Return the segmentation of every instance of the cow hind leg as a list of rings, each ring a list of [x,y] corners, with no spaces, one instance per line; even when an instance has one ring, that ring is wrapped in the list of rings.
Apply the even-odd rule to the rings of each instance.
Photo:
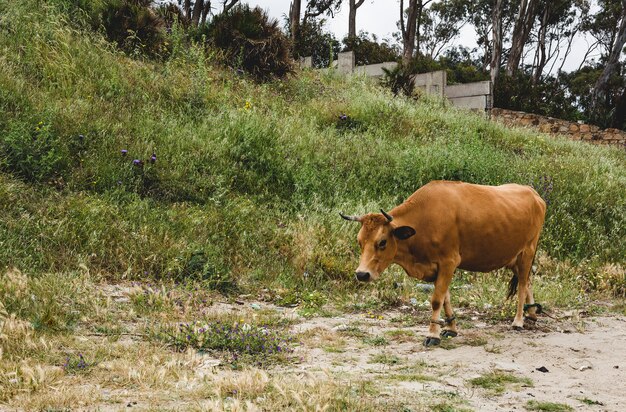
[[[525,303],[531,305],[535,304],[532,289],[532,282],[529,278],[527,286],[526,298]],[[527,311],[527,316],[524,318],[532,322],[536,322],[537,318],[537,312],[536,314],[537,308],[534,306],[530,306]]]
[[[517,330],[522,330],[524,325],[523,312],[523,305],[527,302],[529,287],[530,274],[532,263],[534,256],[534,248],[526,248],[518,256],[516,264],[512,271],[517,275],[518,283],[517,292],[518,298],[516,315],[512,324],[512,327]]]
[[[452,307],[450,299],[450,294],[449,289],[445,298],[444,305],[444,309],[446,317],[445,326],[441,333],[441,337],[449,337],[447,338],[455,337],[459,334],[456,325],[456,321]]]

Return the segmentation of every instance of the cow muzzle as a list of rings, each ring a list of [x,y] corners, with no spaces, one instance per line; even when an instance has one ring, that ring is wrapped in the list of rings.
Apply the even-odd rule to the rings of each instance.
[[[358,281],[365,282],[367,282],[371,280],[371,276],[369,272],[356,271],[356,277]]]

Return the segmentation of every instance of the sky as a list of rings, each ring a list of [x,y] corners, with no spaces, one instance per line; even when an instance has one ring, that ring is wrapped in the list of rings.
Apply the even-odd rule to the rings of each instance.
[[[398,31],[397,24],[399,17],[399,0],[365,0],[364,4],[357,11],[357,32],[363,30],[375,34],[380,38],[392,38],[392,33]],[[289,11],[290,0],[242,0],[253,6],[259,6],[267,11],[271,17],[278,18],[282,25]],[[338,39],[342,39],[347,34],[348,24],[348,7],[346,1],[339,13],[332,18],[327,17],[327,29],[335,34]],[[563,67],[566,72],[577,69],[587,49],[587,39],[580,35],[573,43],[572,51]],[[462,45],[471,49],[476,47],[476,33],[471,26],[467,25],[462,28],[461,34],[452,45]],[[560,66],[560,60],[555,66]]]

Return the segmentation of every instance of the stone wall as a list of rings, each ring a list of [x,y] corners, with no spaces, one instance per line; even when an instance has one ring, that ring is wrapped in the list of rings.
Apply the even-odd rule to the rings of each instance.
[[[507,125],[528,127],[543,133],[565,136],[573,140],[581,140],[589,143],[620,146],[626,148],[626,132],[616,129],[611,128],[602,130],[597,126],[586,124],[582,124],[535,114],[496,108],[491,109],[491,117]]]

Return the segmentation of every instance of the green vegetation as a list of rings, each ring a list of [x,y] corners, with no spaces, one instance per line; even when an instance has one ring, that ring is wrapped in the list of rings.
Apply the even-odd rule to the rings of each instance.
[[[574,409],[566,404],[550,402],[543,402],[531,400],[526,403],[526,409],[530,411],[558,412],[564,412],[573,411]]]
[[[387,353],[378,353],[380,354],[375,354],[370,357],[369,363],[378,363],[388,365],[397,365],[401,363],[402,363],[402,361],[398,356]]]
[[[541,193],[551,202],[541,248],[555,258],[584,262],[592,279],[606,261],[621,262],[626,240],[626,197],[621,189],[626,179],[624,151],[578,144],[511,130],[423,97],[419,102],[395,98],[361,77],[346,78],[308,73],[261,85],[223,70],[200,48],[178,46],[175,32],[168,40],[174,44],[171,56],[162,63],[134,60],[113,50],[99,36],[64,23],[65,17],[51,5],[36,9],[25,3],[2,8],[0,78],[0,107],[5,115],[0,121],[0,203],[1,261],[34,274],[73,271],[81,264],[110,278],[193,278],[207,280],[218,290],[232,290],[232,286],[323,289],[350,288],[355,256],[354,228],[337,218],[337,210],[361,213],[394,206],[431,179],[457,179],[486,184],[511,182],[530,183],[550,191]]]
[[[242,363],[252,363],[261,365],[279,361],[286,361],[289,355],[293,351],[290,346],[292,339],[283,332],[266,325],[250,324],[241,319],[232,323],[209,320],[181,324],[169,331],[161,331],[158,335],[179,350],[183,351],[188,348],[204,351],[216,351],[225,354],[222,358],[235,365]]]
[[[473,386],[482,388],[494,393],[495,394],[501,394],[511,385],[533,386],[532,382],[529,378],[521,377],[511,374],[498,371],[494,371],[470,380],[469,383]]]

